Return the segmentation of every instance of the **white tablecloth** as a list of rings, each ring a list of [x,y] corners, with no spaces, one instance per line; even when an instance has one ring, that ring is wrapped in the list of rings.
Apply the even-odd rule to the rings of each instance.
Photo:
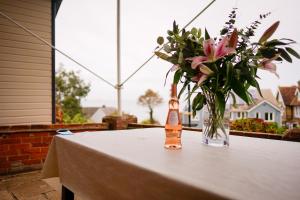
[[[116,131],[84,132],[73,135],[55,136],[50,148],[43,170],[44,178],[59,176],[62,184],[86,200],[115,199],[148,199],[154,200],[159,199],[163,200],[186,199],[258,199],[265,200],[300,199],[300,143],[265,139],[234,136],[230,136],[230,148],[223,148],[211,147],[201,144],[201,134],[193,131],[183,131],[182,140],[183,148],[179,150],[167,150],[163,148],[165,134],[163,129],[157,128],[141,129]]]

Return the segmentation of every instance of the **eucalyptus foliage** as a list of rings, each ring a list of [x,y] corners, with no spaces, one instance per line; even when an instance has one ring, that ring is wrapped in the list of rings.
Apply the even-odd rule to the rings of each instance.
[[[168,36],[166,38],[160,37],[156,41],[162,49],[155,52],[158,57],[173,64],[166,76],[167,77],[170,71],[174,71],[173,83],[182,84],[178,97],[180,98],[189,84],[193,85],[192,89],[188,97],[190,99],[193,93],[197,94],[193,99],[192,108],[194,114],[204,106],[209,103],[214,104],[215,113],[222,118],[224,114],[226,102],[230,96],[235,100],[235,93],[249,105],[253,101],[252,97],[248,90],[251,86],[256,88],[261,95],[259,84],[257,80],[259,78],[257,74],[258,69],[267,70],[277,75],[275,62],[286,61],[292,63],[292,57],[300,58],[299,54],[289,46],[296,41],[287,38],[277,39],[271,37],[280,24],[278,20],[265,31],[258,41],[252,41],[255,31],[261,23],[262,19],[266,18],[270,13],[260,15],[258,19],[245,28],[238,29],[235,25],[237,8],[234,8],[229,15],[229,19],[221,30],[219,36],[212,38],[207,30],[196,27],[189,30],[179,29],[179,25],[174,21],[172,29],[167,31]],[[222,51],[219,55],[217,51]]]

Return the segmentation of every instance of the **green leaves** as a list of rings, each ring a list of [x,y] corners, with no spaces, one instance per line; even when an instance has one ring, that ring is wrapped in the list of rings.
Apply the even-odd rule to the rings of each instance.
[[[181,50],[179,53],[178,59],[178,63],[181,64],[183,61],[183,52]]]
[[[173,32],[174,34],[178,34],[179,32],[179,30],[178,25],[177,25],[175,20],[174,19],[173,26]]]
[[[164,38],[160,36],[157,38],[157,42],[160,46],[161,45],[164,43]]]
[[[183,74],[181,70],[177,70],[174,75],[173,82],[173,84],[178,84],[179,80],[180,81],[182,74]]]
[[[234,77],[233,76],[233,80],[231,85],[234,92],[248,104],[249,104],[249,99],[247,94],[247,90],[246,89],[241,82]]]
[[[193,27],[195,28],[192,28],[191,33],[192,35],[196,36],[198,31],[197,28]]]
[[[265,46],[270,47],[272,47],[280,45],[287,45],[290,43],[286,43],[276,39],[273,39],[273,40],[266,42],[265,41]]]
[[[229,94],[232,98],[233,103],[232,101],[232,103],[235,108],[236,104],[236,98],[234,93],[233,92],[229,92]]]
[[[226,65],[226,71],[225,86],[226,88],[230,88],[232,80],[233,72],[233,64],[231,62],[227,62]]]
[[[156,55],[160,58],[164,60],[168,61],[169,57],[167,54],[157,51],[155,51],[155,55]]]
[[[223,116],[225,111],[225,107],[226,103],[225,99],[224,94],[218,91],[216,94],[216,104],[218,108],[218,109],[220,112],[221,116]]]
[[[178,95],[178,99],[180,99],[181,95],[182,95],[186,88],[189,84],[191,82],[187,81],[185,82],[184,83],[184,84],[180,91]]]
[[[193,100],[192,104],[193,116],[195,116],[196,112],[197,111],[202,109],[205,101],[205,97],[202,93],[198,93],[194,99]]]
[[[273,34],[276,30],[278,27],[280,22],[278,21],[276,22],[270,27],[266,30],[259,40],[259,44],[260,42],[261,44],[268,40]]]
[[[205,40],[211,39],[210,38],[210,36],[206,28],[205,31]]]
[[[263,47],[259,49],[259,51],[262,55],[263,57],[268,58],[273,58],[277,53],[277,51],[273,48],[269,48]]]
[[[279,47],[278,52],[279,52],[281,57],[287,61],[291,63],[292,63],[292,59],[289,55],[284,49],[280,48]]]
[[[292,55],[299,59],[300,59],[300,55],[293,49],[289,47],[287,47],[285,48],[287,52],[288,52]]]
[[[80,77],[80,74],[76,73],[73,71],[66,71],[62,68],[61,67],[57,73],[56,72],[55,78],[56,100],[56,104],[60,105],[62,109],[64,118],[63,121],[69,123],[67,122],[71,122],[74,119],[76,115],[85,116],[82,114],[81,101],[82,99],[87,96],[90,91],[90,84],[85,83]],[[74,122],[80,122],[75,119]]]

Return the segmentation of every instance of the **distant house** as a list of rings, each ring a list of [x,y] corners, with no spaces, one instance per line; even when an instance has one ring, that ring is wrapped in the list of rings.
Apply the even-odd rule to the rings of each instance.
[[[39,124],[50,124],[55,122],[55,86],[54,82],[55,70],[55,53],[53,49],[22,29],[6,17],[0,14],[0,125]],[[55,18],[62,0],[0,0],[0,11],[14,21],[24,26],[41,37],[49,43],[55,46]]]
[[[255,91],[250,91],[254,99],[254,104],[248,105],[241,99],[237,97],[236,102],[237,100],[237,104],[235,107],[231,104],[232,100],[230,99],[227,104],[226,108],[230,113],[230,120],[233,121],[238,119],[249,118],[257,118],[262,119],[266,122],[275,122],[279,125],[283,124],[281,118],[282,114],[282,110],[279,104],[270,89],[261,90],[262,94],[264,98],[263,98]],[[191,116],[191,123],[193,127],[202,128],[203,123],[202,120],[202,110],[196,112],[196,116],[194,117]],[[188,106],[185,106],[182,113],[182,124],[188,126],[188,118],[191,114],[188,110]]]
[[[110,115],[118,111],[117,110],[117,109],[113,107],[109,107],[103,106],[101,107],[86,107],[82,108],[82,110],[85,116],[86,116],[88,120],[95,123],[99,123],[102,122],[103,117]]]
[[[292,128],[292,127],[296,127],[300,125],[300,83],[298,86],[284,87],[279,87],[278,90],[276,97],[277,100],[281,105],[284,111],[282,116],[283,122],[286,126]]]
[[[280,106],[273,95],[271,90],[269,89],[261,90],[263,97],[263,99],[256,91],[251,93],[254,99],[254,103],[250,105],[243,103],[239,100],[236,106],[230,105],[230,117],[232,121],[235,120],[245,118],[257,118],[262,119],[266,122],[277,122],[280,126],[282,122],[281,117],[282,110],[281,110]]]

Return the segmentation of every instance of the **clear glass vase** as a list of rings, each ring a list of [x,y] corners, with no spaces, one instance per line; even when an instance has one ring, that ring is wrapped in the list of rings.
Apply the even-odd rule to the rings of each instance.
[[[207,101],[207,104],[203,107],[202,112],[203,127],[202,130],[203,133],[202,142],[207,145],[220,147],[224,147],[229,146],[229,131],[230,115],[229,111],[225,110],[224,115],[221,115],[219,111],[215,102],[213,101],[211,102]]]

